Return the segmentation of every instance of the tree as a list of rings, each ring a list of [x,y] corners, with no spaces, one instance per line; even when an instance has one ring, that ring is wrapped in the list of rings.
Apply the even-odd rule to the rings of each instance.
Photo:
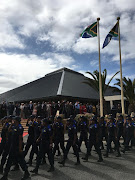
[[[102,74],[101,73],[102,85],[102,91],[104,106],[104,114],[107,114],[107,108],[105,102],[104,96],[106,91],[109,87],[109,85],[114,77],[121,71],[116,72],[110,79],[106,85],[107,71],[105,68]],[[97,91],[99,94],[99,74],[98,70],[95,70],[93,73],[89,72],[85,72],[90,75],[91,75],[93,79],[89,78],[85,78],[85,81],[83,83],[87,84]]]
[[[128,114],[132,114],[130,113],[135,111],[135,78],[133,81],[129,78],[124,77],[123,80],[123,91],[124,95],[129,103],[128,112]],[[120,80],[121,79],[116,79],[117,81],[117,83],[113,84],[119,86],[121,89]],[[120,91],[117,87],[115,90],[116,91]]]
[[[87,84],[97,91],[98,93],[99,91],[99,74],[98,70],[95,70],[93,73],[89,72],[85,72],[90,75],[91,75],[93,79],[89,78],[85,78],[85,81],[83,83]],[[106,91],[109,87],[109,85],[114,77],[121,71],[116,72],[110,79],[106,85],[107,71],[105,68],[102,74],[101,73],[102,85],[102,90],[103,98],[104,100],[104,96]]]

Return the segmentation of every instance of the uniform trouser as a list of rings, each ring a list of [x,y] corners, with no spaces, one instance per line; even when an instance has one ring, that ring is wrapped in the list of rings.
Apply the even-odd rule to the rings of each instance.
[[[124,150],[128,149],[130,141],[132,142],[132,141],[134,137],[132,136],[127,135],[125,139],[125,143]]]
[[[102,156],[101,151],[99,146],[99,142],[96,142],[96,139],[90,138],[88,142],[87,155],[87,157],[90,153],[93,146],[95,147],[96,152],[97,152],[100,159],[102,159]]]
[[[6,144],[6,143],[7,142],[1,141],[0,146],[0,157],[3,152]]]
[[[111,150],[111,142],[114,142],[116,150],[117,150],[118,154],[120,154],[119,148],[118,141],[114,136],[108,136],[107,145],[107,152],[106,152],[108,155],[110,148]]]
[[[43,142],[41,142],[38,155],[36,165],[36,167],[37,171],[39,167],[43,158],[45,153],[47,153],[49,162],[52,168],[54,165],[54,159],[52,151],[52,148],[50,148],[50,144],[47,142],[41,143]]]
[[[64,138],[58,138],[56,139],[55,139],[54,143],[53,154],[55,154],[57,149],[59,148],[59,143],[62,150],[64,154],[65,153],[64,140]]]
[[[39,147],[38,149],[39,144],[37,143],[36,143],[35,139],[32,145],[32,148],[30,154],[30,158],[28,158],[32,161],[34,154],[37,154],[38,156],[38,151]]]
[[[74,152],[77,158],[77,161],[79,161],[79,154],[78,147],[76,143],[74,144],[73,145],[73,140],[68,140],[67,143],[65,150],[64,156],[64,160],[68,159],[67,158],[68,153],[72,145],[72,147]]]
[[[30,148],[33,144],[33,141],[34,137],[30,136],[29,135],[27,141],[24,152],[24,158],[26,156]]]
[[[88,138],[87,134],[80,134],[80,136],[78,144],[79,148],[81,147],[82,141],[86,142],[85,143],[86,148],[87,148],[88,142]]]
[[[99,147],[104,147],[103,145],[103,141],[104,137],[107,143],[107,135],[103,133],[103,134],[100,135],[99,140]]]
[[[11,147],[9,152],[9,156],[7,161],[4,174],[7,175],[8,175],[8,171],[9,172],[12,165],[12,163],[16,161],[21,167],[23,171],[27,171],[28,168],[27,167],[26,163],[24,159],[23,153],[19,153],[19,148],[17,147]]]
[[[8,153],[9,155],[10,143],[7,142],[4,149],[2,156],[1,163],[2,168],[3,167],[7,159]]]
[[[125,140],[124,133],[121,131],[119,131],[117,135],[118,144],[120,147],[120,143],[119,140],[120,142],[120,137],[123,137],[124,141],[125,144]]]

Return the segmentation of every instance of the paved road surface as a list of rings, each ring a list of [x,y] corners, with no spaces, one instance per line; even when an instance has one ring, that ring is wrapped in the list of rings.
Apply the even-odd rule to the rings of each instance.
[[[48,161],[47,159],[47,164],[45,165],[40,166],[39,173],[40,174],[36,175],[31,174],[31,180],[41,180],[46,179],[46,180],[50,179],[55,180],[135,180],[135,148],[132,149],[132,150],[123,155],[122,153],[122,157],[118,158],[115,157],[115,153],[111,154],[109,158],[104,158],[104,160],[101,164],[97,162],[98,158],[97,155],[94,150],[93,152],[92,150],[92,156],[90,157],[88,162],[84,162],[81,158],[81,165],[77,166],[73,165],[76,161],[76,159],[72,153],[73,153],[72,148],[70,151],[67,162],[66,161],[65,167],[62,167],[62,166],[58,164],[58,159],[59,160],[63,157],[55,157],[55,171],[52,173],[48,173],[47,171],[49,168]],[[10,172],[9,175],[9,180],[20,180],[22,175],[22,171],[18,171],[16,172]],[[83,157],[86,150],[85,146],[86,145],[82,144],[82,152],[80,153],[80,157]],[[29,171],[33,169],[35,165],[35,161],[34,160],[32,167],[29,167]],[[28,160],[28,154],[25,159]],[[24,139],[25,139],[26,142],[26,136]],[[105,152],[104,150],[103,153]],[[1,174],[0,177],[2,176]]]

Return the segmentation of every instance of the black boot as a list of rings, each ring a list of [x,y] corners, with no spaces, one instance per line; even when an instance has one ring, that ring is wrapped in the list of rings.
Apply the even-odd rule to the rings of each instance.
[[[0,180],[8,180],[7,175],[8,177],[8,174],[4,172],[4,174]]]
[[[81,159],[88,161],[88,154],[86,154],[86,156]]]
[[[3,168],[0,164],[0,174],[3,174]]]
[[[36,168],[30,171],[32,173],[38,174],[38,169]]]
[[[119,151],[118,154],[117,153],[116,157],[121,157],[121,155]]]
[[[64,167],[65,163],[65,160],[60,161],[62,162],[58,162],[58,163],[63,165]]]
[[[29,178],[30,176],[30,175],[28,171],[29,170],[25,171],[25,172],[22,178],[21,179],[21,180],[25,180]]]
[[[41,165],[47,164],[46,163],[46,159],[43,159],[41,163]]]
[[[107,158],[108,157],[108,153],[105,153],[104,156],[105,157]]]
[[[103,160],[103,158],[101,156],[97,162],[102,162]]]
[[[11,171],[18,171],[19,170],[19,166],[20,165],[16,164]]]
[[[76,160],[78,161],[74,164],[76,165],[80,165],[80,160]]]
[[[54,170],[54,166],[51,166],[49,170],[46,172],[53,172]]]
[[[28,166],[32,166],[32,160],[28,160],[30,161],[27,162],[25,163],[30,165]]]

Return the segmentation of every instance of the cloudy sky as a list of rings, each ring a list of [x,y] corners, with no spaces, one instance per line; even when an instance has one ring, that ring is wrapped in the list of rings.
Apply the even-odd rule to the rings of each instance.
[[[38,0],[1,0],[0,7],[0,93],[1,93],[14,88],[41,77],[48,73],[63,67],[67,67],[85,74],[86,70],[92,72],[98,68],[98,46],[97,37],[93,38],[85,39],[80,38],[79,35],[86,27],[96,21],[97,17],[101,17],[100,24],[100,28],[101,48],[107,34],[115,24],[118,16],[120,16],[121,43],[122,49],[123,75],[132,79],[135,78],[135,37],[134,33],[135,29],[135,5],[134,0],[81,0]],[[109,45],[104,49],[101,49],[101,63],[102,71],[106,68],[108,72],[108,79],[116,72],[119,70],[119,58],[118,39],[112,40]],[[112,84],[115,82],[115,79]]]

